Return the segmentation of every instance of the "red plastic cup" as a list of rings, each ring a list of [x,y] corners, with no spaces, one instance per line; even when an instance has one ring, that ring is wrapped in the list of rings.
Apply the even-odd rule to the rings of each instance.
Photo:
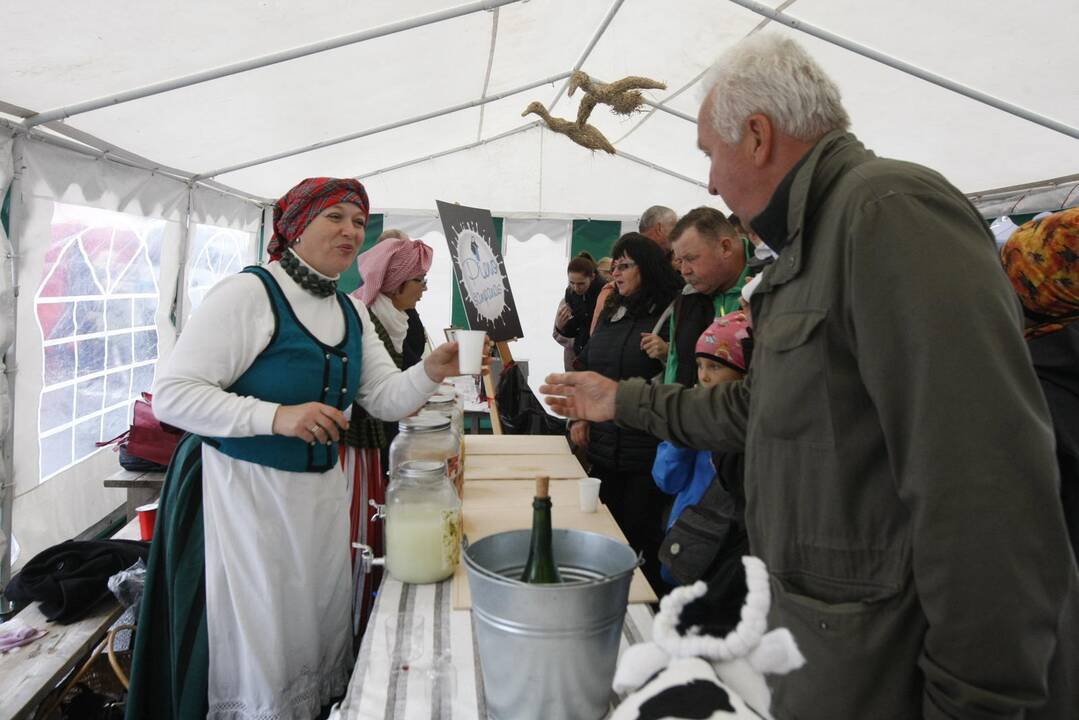
[[[141,540],[148,541],[152,539],[156,518],[158,506],[158,502],[156,502],[137,507],[136,510],[139,521],[140,533]]]

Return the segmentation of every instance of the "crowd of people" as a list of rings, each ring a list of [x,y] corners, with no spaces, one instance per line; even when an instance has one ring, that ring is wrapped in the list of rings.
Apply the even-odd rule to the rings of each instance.
[[[736,215],[703,206],[682,216],[652,207],[641,218],[641,234],[626,234],[611,248],[613,280],[599,291],[590,338],[541,389],[550,405],[570,419],[569,433],[602,482],[601,494],[632,545],[645,555],[645,572],[657,593],[701,579],[707,582],[711,634],[734,627],[745,588],[739,557],[750,553],[765,561],[773,581],[771,624],[789,629],[806,659],[804,668],[771,680],[774,716],[787,718],[1075,718],[1079,707],[1079,322],[1079,208],[1046,215],[1019,227],[998,252],[987,224],[963,195],[932,169],[878,157],[854,137],[836,85],[795,41],[763,34],[737,43],[706,75],[698,122],[698,146],[710,159],[709,187]],[[664,280],[675,266],[685,285],[671,289]],[[575,315],[566,309],[556,319],[556,336]],[[654,243],[652,253],[640,247],[643,234]]]
[[[771,573],[772,624],[789,629],[807,661],[798,671],[772,679],[772,714],[784,718],[1076,718],[1079,706],[1079,322],[1079,208],[1051,214],[1021,226],[997,252],[985,222],[962,194],[931,169],[877,157],[853,135],[836,86],[797,43],[759,33],[733,46],[706,75],[698,121],[699,147],[710,158],[709,187],[735,214],[701,206],[682,215],[657,204],[598,261],[584,253],[570,260],[553,336],[565,349],[565,368],[542,387],[601,485],[601,497],[644,562],[644,574],[660,596],[675,586],[705,580],[711,633],[734,627],[746,591],[741,556],[755,554]],[[358,257],[371,203],[359,181],[315,178],[301,182],[275,204],[270,264],[225,279],[208,294],[158,373],[154,407],[159,419],[191,432],[178,448],[163,495],[137,638],[127,717],[318,717],[343,692],[353,661],[352,612],[363,612],[352,578],[348,539],[368,540],[364,507],[384,491],[384,454],[397,420],[415,411],[458,366],[454,342],[431,349],[415,308],[426,287],[433,249],[394,230],[358,258],[364,284],[349,298],[335,281]]]

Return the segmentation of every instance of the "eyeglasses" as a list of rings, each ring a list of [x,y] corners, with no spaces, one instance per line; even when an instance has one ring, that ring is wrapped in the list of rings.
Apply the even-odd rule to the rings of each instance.
[[[617,263],[613,264],[611,268],[612,272],[624,272],[629,269],[637,267],[637,263],[630,261],[624,261]]]

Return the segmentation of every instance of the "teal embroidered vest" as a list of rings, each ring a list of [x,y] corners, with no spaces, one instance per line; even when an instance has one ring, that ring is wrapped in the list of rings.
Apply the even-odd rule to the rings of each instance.
[[[344,316],[346,328],[344,338],[335,346],[323,344],[298,320],[273,276],[263,268],[251,266],[241,271],[257,275],[269,296],[275,319],[275,328],[269,344],[236,382],[225,390],[229,392],[283,405],[294,405],[315,401],[329,405],[343,411],[351,405],[359,387],[362,363],[362,324],[356,309],[344,293],[336,292],[336,298]],[[276,435],[261,435],[253,437],[206,438],[207,442],[228,456],[282,470],[297,472],[325,472],[338,463],[338,443],[310,445],[301,439]]]

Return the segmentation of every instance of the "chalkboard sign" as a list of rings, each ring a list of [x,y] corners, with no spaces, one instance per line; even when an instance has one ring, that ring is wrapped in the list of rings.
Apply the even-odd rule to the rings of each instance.
[[[504,341],[522,338],[523,334],[501,251],[497,241],[491,214],[488,210],[468,207],[436,200],[451,257],[456,280],[464,303],[469,329],[486,331],[493,341]]]

